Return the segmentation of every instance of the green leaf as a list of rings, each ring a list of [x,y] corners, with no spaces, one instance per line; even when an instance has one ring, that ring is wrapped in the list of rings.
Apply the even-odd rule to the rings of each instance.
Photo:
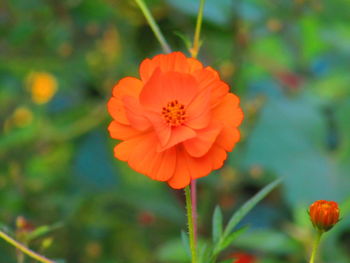
[[[284,233],[274,230],[269,230],[264,229],[258,230],[250,231],[235,241],[235,247],[245,250],[255,250],[267,253],[292,254],[290,253],[300,254],[302,249],[302,245],[292,238],[288,236]]]
[[[27,240],[28,242],[32,240],[43,236],[57,229],[62,227],[64,225],[61,223],[57,223],[49,226],[45,225],[46,226],[41,226],[37,228],[27,236]]]
[[[161,245],[155,253],[157,263],[158,262],[181,263],[185,263],[190,262],[190,257],[186,252],[184,248],[180,239],[176,239],[170,240],[162,244]]]
[[[226,238],[234,228],[243,218],[249,212],[254,208],[259,201],[260,201],[278,185],[281,181],[281,179],[278,179],[266,186],[255,195],[249,200],[235,213],[233,215],[229,221],[226,227],[223,235],[223,239],[227,239]]]
[[[191,46],[192,48],[192,43],[188,36],[187,36],[182,33],[178,31],[175,31],[174,34],[180,38],[183,42],[184,43],[186,48],[188,49],[186,50],[190,50]]]
[[[214,211],[212,223],[212,233],[213,243],[215,244],[221,237],[223,230],[223,223],[222,212],[219,206],[216,206]]]
[[[208,261],[208,257],[209,259],[212,251],[212,247],[207,243],[201,243],[201,241],[198,245],[198,249],[199,253],[198,260],[199,263],[207,263]]]
[[[216,254],[223,250],[233,243],[234,240],[248,229],[248,227],[243,227],[235,231],[227,236],[223,241],[219,243],[219,245],[217,249],[218,250],[213,252],[216,253]]]
[[[181,233],[181,238],[182,242],[187,254],[188,254],[189,257],[191,254],[190,245],[189,238],[186,232],[182,230]]]

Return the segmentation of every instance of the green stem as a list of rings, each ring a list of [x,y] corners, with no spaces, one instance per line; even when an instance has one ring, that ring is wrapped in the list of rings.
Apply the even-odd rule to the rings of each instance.
[[[318,231],[317,234],[316,238],[315,238],[312,251],[309,263],[314,263],[317,252],[320,242],[323,232],[324,231]]]
[[[199,52],[200,46],[200,35],[202,22],[203,18],[203,14],[205,2],[205,0],[200,0],[200,4],[199,6],[197,19],[196,24],[195,32],[194,36],[193,45],[192,49],[190,50],[192,57],[196,58]]]
[[[164,52],[166,53],[170,53],[171,51],[170,47],[167,42],[163,35],[154,19],[147,6],[143,0],[135,0],[135,1],[141,10],[157,39],[160,43]]]
[[[194,234],[194,230],[192,212],[192,204],[191,199],[190,188],[188,185],[185,189],[186,203],[187,216],[188,224],[188,230],[189,234],[190,244],[191,253],[192,263],[197,263],[196,247],[195,243]]]
[[[19,250],[26,254],[30,257],[40,262],[45,263],[55,263],[55,262],[44,257],[31,250],[25,246],[15,240],[6,234],[2,231],[0,231],[0,238],[2,238],[7,242],[15,247]]]

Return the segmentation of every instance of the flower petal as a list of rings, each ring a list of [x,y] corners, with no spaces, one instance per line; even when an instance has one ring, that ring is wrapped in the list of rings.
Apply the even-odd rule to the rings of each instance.
[[[113,97],[109,100],[107,105],[108,111],[114,119],[124,124],[130,124],[125,114],[124,103],[123,105],[122,99],[125,95],[126,96],[138,97],[143,85],[141,81],[138,79],[131,77],[127,77],[122,79],[114,86],[113,91]]]
[[[222,129],[222,125],[219,123],[212,123],[211,125],[205,128],[200,130],[196,130],[197,136],[191,139],[184,141],[183,144],[188,154],[193,157],[200,157],[206,154],[212,146],[216,139]]]
[[[238,129],[236,127],[224,126],[224,127],[221,131],[216,140],[215,143],[226,150],[226,151],[231,152],[233,149],[235,145],[240,139],[240,133]]]
[[[238,97],[231,93],[228,93],[223,100],[218,106],[213,109],[212,114],[213,118],[222,122],[223,128],[217,139],[216,143],[227,151],[231,151],[240,138],[240,134],[237,128],[241,123],[243,119],[243,113],[239,105],[239,101]]]
[[[194,98],[198,91],[198,88],[195,80],[192,76],[185,74],[174,72],[170,72],[162,73],[158,68],[154,73],[150,79],[145,85],[143,89],[140,94],[140,104],[146,108],[157,113],[161,113],[162,108],[172,101],[176,100],[180,103],[186,105]]]
[[[213,170],[218,169],[222,167],[227,157],[226,151],[220,147],[214,144],[208,152],[207,154],[202,157],[198,158],[192,157],[181,147],[177,147],[177,161],[175,170],[174,174],[168,181],[169,186],[176,189],[180,189],[186,187],[190,182],[190,180],[197,179],[208,175]]]
[[[210,100],[210,89],[205,89],[198,93],[196,97],[192,100],[186,109],[186,113],[188,117],[186,121],[186,125],[194,129],[201,129],[207,127],[210,121],[210,108],[209,104]]]
[[[167,181],[173,176],[175,168],[176,162],[176,151],[174,148],[161,152],[157,152],[154,146],[157,142],[157,139],[154,133],[148,133],[123,142],[119,144],[115,147],[115,156],[119,159],[123,161],[127,161],[131,168],[138,172],[143,174],[155,180],[162,181]]]
[[[194,75],[201,90],[209,89],[211,90],[210,99],[211,97],[210,103],[211,107],[215,107],[224,97],[229,91],[229,86],[219,78],[217,71],[216,71],[210,67],[207,67],[203,69],[195,72]]]
[[[123,124],[127,124],[126,125],[130,124],[130,123],[126,115],[125,110],[123,103],[120,99],[115,99],[117,98],[113,97],[108,101],[107,106],[108,112],[109,112],[113,119]]]
[[[142,81],[136,78],[132,77],[124,77],[126,78],[122,78],[114,87],[112,92],[114,97],[119,98],[117,97],[122,97],[126,95],[128,96],[137,97],[141,91],[143,86],[143,85]]]
[[[121,140],[126,140],[132,138],[141,134],[141,132],[135,129],[128,125],[124,125],[116,121],[112,121],[108,127],[108,130],[110,134],[111,138]]]
[[[227,158],[227,152],[222,148],[215,144],[214,144],[205,157],[211,160],[213,170],[215,170],[220,168],[223,166],[224,162]]]
[[[168,142],[170,138],[171,132],[171,127],[167,124],[165,122],[161,115],[156,113],[151,112],[147,112],[147,117],[151,122],[155,132],[159,140],[159,144],[160,143],[159,147],[164,147]]]
[[[140,74],[142,81],[147,82],[151,77],[158,67],[163,73],[171,71],[176,72],[188,73],[192,70],[199,70],[202,66],[200,62],[194,59],[186,58],[184,54],[180,52],[173,52],[169,54],[162,54],[158,55],[151,59],[146,59],[141,63],[140,68]]]
[[[191,176],[190,171],[188,165],[187,166],[186,154],[183,149],[177,149],[177,158],[175,170],[173,175],[168,181],[169,186],[175,189],[181,189],[185,187],[190,184]]]
[[[213,109],[212,113],[214,118],[218,120],[221,120],[225,125],[233,127],[238,127],[241,123],[243,119],[243,113],[241,109],[240,107],[239,109],[239,98],[235,95],[231,93],[228,93],[219,105]]]
[[[169,140],[166,145],[158,147],[158,151],[163,151],[180,143],[189,139],[196,137],[196,132],[190,128],[185,126],[180,126],[172,128],[171,127],[171,132]]]
[[[188,71],[187,71],[183,73],[192,73],[198,70],[204,69],[203,68],[203,67],[202,63],[197,60],[198,59],[192,58],[187,58],[187,62],[189,66]]]
[[[151,125],[150,121],[146,118],[144,109],[141,106],[136,98],[129,96],[124,96],[123,99],[123,104],[124,102],[126,116],[132,127],[138,130],[147,130],[150,126]]]

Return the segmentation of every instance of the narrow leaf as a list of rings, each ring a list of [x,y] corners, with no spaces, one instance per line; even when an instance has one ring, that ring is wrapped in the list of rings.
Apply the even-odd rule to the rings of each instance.
[[[213,243],[215,244],[221,237],[223,230],[223,221],[222,212],[219,206],[216,206],[214,211],[212,223],[212,233]]]
[[[183,42],[188,50],[189,49],[190,49],[192,45],[192,43],[190,39],[185,35],[182,33],[178,31],[174,31],[174,34],[180,38]]]
[[[45,226],[41,226],[37,228],[32,232],[28,234],[27,238],[27,242],[45,235],[57,229],[62,227],[64,225],[61,223],[57,223],[50,226],[46,225]]]
[[[187,254],[189,255],[187,256],[191,256],[190,244],[188,236],[186,232],[182,230],[181,233],[181,238],[182,242]]]
[[[199,249],[198,262],[201,263],[206,263],[208,258],[209,258],[211,251],[211,247],[206,243],[202,243],[204,244],[199,244],[199,248],[198,251]]]
[[[217,252],[223,251],[225,249],[233,243],[233,241],[248,229],[248,227],[243,227],[239,229],[230,234],[221,242]]]
[[[256,194],[250,199],[237,211],[236,211],[230,219],[226,227],[223,235],[223,239],[225,239],[239,222],[243,219],[243,217],[255,207],[258,202],[259,202],[277,186],[281,181],[281,179],[277,179],[271,183],[266,186]]]

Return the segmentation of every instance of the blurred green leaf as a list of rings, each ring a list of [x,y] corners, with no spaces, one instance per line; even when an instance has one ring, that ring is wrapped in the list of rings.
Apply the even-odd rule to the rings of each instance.
[[[245,216],[256,206],[258,202],[259,202],[267,195],[276,187],[281,183],[281,179],[277,179],[271,183],[266,186],[262,189],[250,199],[240,208],[233,214],[225,228],[222,238],[222,240],[224,240],[229,236],[231,232],[243,218]]]
[[[223,232],[223,221],[222,212],[219,206],[217,205],[215,208],[212,221],[212,235],[214,245],[219,239],[220,239]]]
[[[189,257],[191,254],[191,252],[189,239],[188,234],[184,231],[182,229],[181,234],[181,238],[184,248],[185,248],[188,255]]]
[[[173,239],[161,245],[156,254],[159,261],[164,262],[174,263],[181,262],[189,262],[190,258],[187,254],[186,250],[183,246],[182,241],[179,239]]]
[[[214,249],[214,254],[218,254],[219,252],[224,250],[225,249],[229,246],[232,245],[233,241],[235,240],[241,235],[249,228],[247,227],[243,227],[231,233],[226,237],[223,239],[224,240],[217,245],[219,245],[218,247]]]
[[[286,235],[278,231],[268,230],[253,230],[238,238],[235,243],[235,246],[244,249],[255,250],[267,253],[285,254],[298,253],[302,253],[302,246],[295,241],[291,239]]]
[[[29,242],[37,238],[43,237],[44,236],[58,229],[63,227],[63,224],[61,223],[55,223],[57,224],[41,226],[37,228],[33,231],[29,233],[26,237],[27,241]]]

